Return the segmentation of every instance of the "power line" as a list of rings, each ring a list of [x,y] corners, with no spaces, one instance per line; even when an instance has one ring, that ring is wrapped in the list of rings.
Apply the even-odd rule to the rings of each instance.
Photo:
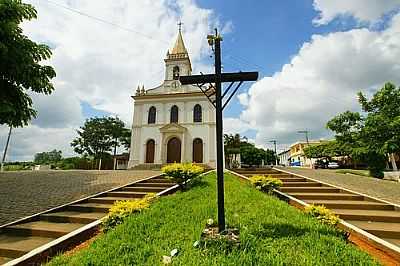
[[[163,40],[157,39],[151,36],[132,29],[122,26],[117,24],[98,17],[89,14],[76,9],[74,9],[56,2],[49,0],[44,0],[47,1],[47,2],[67,10],[74,13],[78,14],[97,21],[108,25],[113,26],[126,31],[136,34],[140,35],[143,37],[150,39],[168,44],[170,43]]]

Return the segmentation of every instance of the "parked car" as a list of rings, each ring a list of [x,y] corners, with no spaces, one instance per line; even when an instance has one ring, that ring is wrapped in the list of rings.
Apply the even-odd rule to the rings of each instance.
[[[327,167],[330,169],[336,169],[340,167],[340,165],[336,162],[329,162]]]
[[[317,169],[323,169],[327,168],[327,163],[321,160],[317,160],[314,164],[314,168]]]

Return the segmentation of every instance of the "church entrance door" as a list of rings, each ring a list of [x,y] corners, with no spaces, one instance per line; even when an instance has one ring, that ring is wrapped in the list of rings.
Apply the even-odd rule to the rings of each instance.
[[[201,139],[197,138],[193,140],[193,162],[196,163],[203,163],[203,143]]]
[[[167,144],[167,163],[180,163],[181,161],[181,141],[176,137],[174,137],[170,139]]]
[[[151,140],[148,141],[146,145],[146,163],[154,163],[155,146],[155,141],[151,139]]]

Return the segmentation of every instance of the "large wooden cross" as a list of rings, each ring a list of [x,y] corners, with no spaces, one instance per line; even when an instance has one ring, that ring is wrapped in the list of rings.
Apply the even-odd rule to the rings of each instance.
[[[179,79],[182,85],[193,84],[197,85],[216,109],[216,135],[217,157],[217,193],[218,215],[218,228],[220,233],[225,232],[225,221],[224,198],[224,180],[223,157],[223,110],[232,98],[244,81],[256,81],[258,78],[258,72],[221,73],[221,48],[220,44],[222,38],[215,29],[215,35],[207,35],[208,43],[213,47],[215,58],[215,73],[213,74],[186,76],[180,76]],[[223,101],[224,97],[228,94],[231,89],[236,82],[238,82],[234,89],[224,103]],[[223,93],[221,84],[226,82],[230,83]],[[203,87],[208,84],[208,88]]]

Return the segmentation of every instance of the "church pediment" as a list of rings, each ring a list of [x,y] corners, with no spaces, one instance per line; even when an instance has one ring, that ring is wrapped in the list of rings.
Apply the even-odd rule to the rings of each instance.
[[[170,133],[174,132],[181,133],[185,132],[188,129],[178,124],[172,123],[167,125],[166,125],[160,128],[160,132],[165,133]]]

